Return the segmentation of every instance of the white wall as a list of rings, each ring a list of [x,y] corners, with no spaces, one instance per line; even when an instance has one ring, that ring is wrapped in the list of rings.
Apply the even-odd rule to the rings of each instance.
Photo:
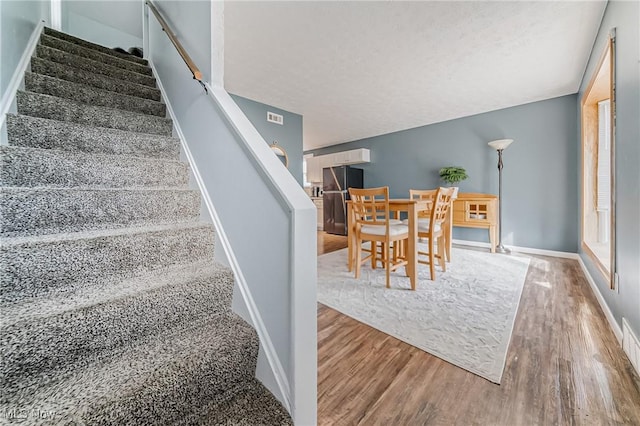
[[[92,42],[98,44],[112,48],[119,47],[127,50],[131,47],[142,47],[142,38],[135,37],[127,33],[120,31],[116,28],[107,25],[78,14],[71,12],[65,12],[63,7],[63,22],[62,31]]]
[[[49,1],[13,1],[1,0],[0,6],[0,94],[4,94],[24,52],[28,41],[39,21],[44,20],[49,20]]]
[[[131,47],[142,47],[142,0],[134,0],[104,1],[105,0],[89,1],[65,0],[62,4],[62,31],[66,32],[89,41],[109,47],[120,47],[126,50]]]

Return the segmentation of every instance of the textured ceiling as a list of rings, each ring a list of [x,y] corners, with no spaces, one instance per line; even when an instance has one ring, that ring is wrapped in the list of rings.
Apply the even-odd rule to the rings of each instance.
[[[225,87],[229,92],[304,115],[304,150],[387,133],[577,92],[606,4],[602,1],[574,2],[289,2],[227,2],[225,6]]]

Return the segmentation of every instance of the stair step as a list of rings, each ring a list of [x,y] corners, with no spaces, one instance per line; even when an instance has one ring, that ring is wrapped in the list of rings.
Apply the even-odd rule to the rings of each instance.
[[[178,160],[180,153],[180,141],[176,138],[165,136],[125,131],[116,129],[100,128],[86,125],[21,115],[7,114],[7,131],[9,144],[15,146],[38,148],[94,154],[111,154],[127,156]]]
[[[88,358],[84,366],[72,366],[51,376],[43,383],[22,387],[15,391],[5,393],[7,411],[18,409],[28,411],[35,409],[54,412],[54,423],[59,424],[93,424],[108,425],[139,424],[175,424],[185,417],[203,411],[203,401],[227,401],[248,382],[253,380],[258,349],[256,332],[240,318],[232,314],[192,323],[189,327],[175,329],[150,338],[133,346],[124,346],[124,350],[109,357]]]
[[[101,89],[156,101],[161,101],[161,93],[159,89],[102,75],[98,75],[71,66],[50,61],[36,57],[32,57],[30,61],[31,71],[35,73],[42,74],[68,81],[87,85]]]
[[[226,266],[222,265],[211,259],[206,258],[198,261],[171,265],[157,270],[153,270],[146,274],[140,274],[119,280],[97,282],[90,286],[78,287],[73,293],[50,293],[47,297],[35,298],[0,303],[0,313],[3,317],[2,326],[10,326],[19,322],[39,320],[73,311],[87,309],[95,305],[106,305],[116,300],[134,297],[141,293],[159,290],[162,286],[173,285],[189,277],[195,278],[209,276],[215,271],[229,270]]]
[[[186,222],[195,222],[200,215],[200,195],[198,191],[187,189],[126,189],[60,188],[43,188],[1,187],[0,192],[0,237],[16,237],[125,227]]]
[[[151,336],[206,318],[210,319],[230,314],[234,280],[232,270],[222,265],[213,263],[203,268],[181,268],[168,274],[144,276],[128,282],[130,293],[124,295],[116,293],[109,300],[87,305],[72,305],[52,311],[42,311],[35,315],[25,315],[24,309],[4,308],[2,313],[5,317],[0,328],[0,347],[9,348],[3,352],[3,391],[16,391],[30,382],[35,386],[62,367],[69,368],[90,358],[113,354],[120,347],[125,347]],[[21,346],[20,342],[30,342]]]
[[[43,33],[40,37],[40,44],[45,46],[99,62],[116,67],[139,73],[145,75],[152,76],[152,71],[149,66],[134,62],[105,53],[54,37]]]
[[[34,54],[36,57],[58,63],[64,64],[96,74],[98,74],[155,88],[156,86],[155,77],[141,74],[82,57],[46,46],[42,45],[37,45]]]
[[[27,148],[12,146],[0,146],[0,186],[67,188],[77,187],[118,188],[163,187],[186,188],[189,180],[189,165],[178,161],[140,158],[118,155],[91,154],[34,148]]]
[[[146,227],[137,227],[41,236],[0,238],[0,303],[9,303],[42,297],[54,297],[62,294],[69,297],[85,288],[93,288],[172,266],[214,258],[214,235],[212,226],[203,222]]]
[[[86,105],[79,102],[47,95],[22,91],[18,91],[16,96],[18,113],[22,114],[37,117],[71,122],[98,127],[113,128],[128,131],[168,136],[172,135],[172,123],[170,119],[111,108]]]
[[[166,117],[166,105],[160,102],[151,100],[117,93],[59,79],[46,75],[27,72],[25,74],[25,89],[28,91],[68,99],[95,106],[100,106],[113,108],[162,117]]]
[[[44,34],[69,42],[76,44],[83,47],[88,48],[122,59],[144,65],[148,64],[148,60],[131,55],[121,53],[107,47],[96,44],[90,42],[76,37],[69,34],[58,31],[48,27],[44,27]]]
[[[231,400],[209,404],[207,413],[199,418],[190,417],[183,420],[179,425],[196,424],[202,426],[276,426],[289,426],[293,425],[290,415],[281,404],[258,380],[254,379],[245,385],[243,389],[237,392],[236,396]]]

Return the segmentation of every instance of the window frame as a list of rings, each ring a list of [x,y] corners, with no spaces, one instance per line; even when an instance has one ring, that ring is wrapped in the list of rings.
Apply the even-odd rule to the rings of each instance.
[[[616,111],[615,59],[616,55],[615,44],[615,28],[610,31],[607,43],[595,69],[592,74],[590,82],[581,99],[580,117],[581,127],[581,168],[582,172],[581,181],[582,204],[580,213],[581,231],[581,246],[583,250],[594,262],[604,277],[609,283],[611,289],[616,289],[616,233],[615,218],[616,214],[615,201],[616,197],[615,168],[615,145]],[[597,173],[597,170],[587,171],[585,151],[589,129],[585,119],[587,116],[586,107],[592,103],[589,98],[600,71],[607,64],[609,68],[610,130],[610,193],[611,197],[609,214],[610,218],[609,241],[610,246],[609,255],[609,269],[604,265],[585,240],[585,230],[587,225],[585,217],[588,208],[585,193],[588,185],[584,182],[592,176],[588,173]],[[609,58],[608,64],[604,61]]]

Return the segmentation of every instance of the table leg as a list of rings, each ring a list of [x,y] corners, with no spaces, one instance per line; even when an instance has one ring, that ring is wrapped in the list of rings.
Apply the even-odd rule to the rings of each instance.
[[[490,226],[489,230],[490,244],[491,247],[490,250],[491,253],[495,253],[496,245],[497,227],[495,226]]]
[[[352,228],[354,221],[351,216],[352,214],[352,208],[351,203],[347,203],[347,237],[348,253],[348,257],[347,264],[349,273],[353,270],[354,262],[354,243],[353,239],[355,238],[355,234]]]
[[[451,209],[447,214],[445,222],[445,229],[443,230],[445,234],[446,248],[445,247],[446,255],[446,261],[449,262],[451,261],[452,237],[452,211]],[[452,209],[452,206],[448,208]]]

